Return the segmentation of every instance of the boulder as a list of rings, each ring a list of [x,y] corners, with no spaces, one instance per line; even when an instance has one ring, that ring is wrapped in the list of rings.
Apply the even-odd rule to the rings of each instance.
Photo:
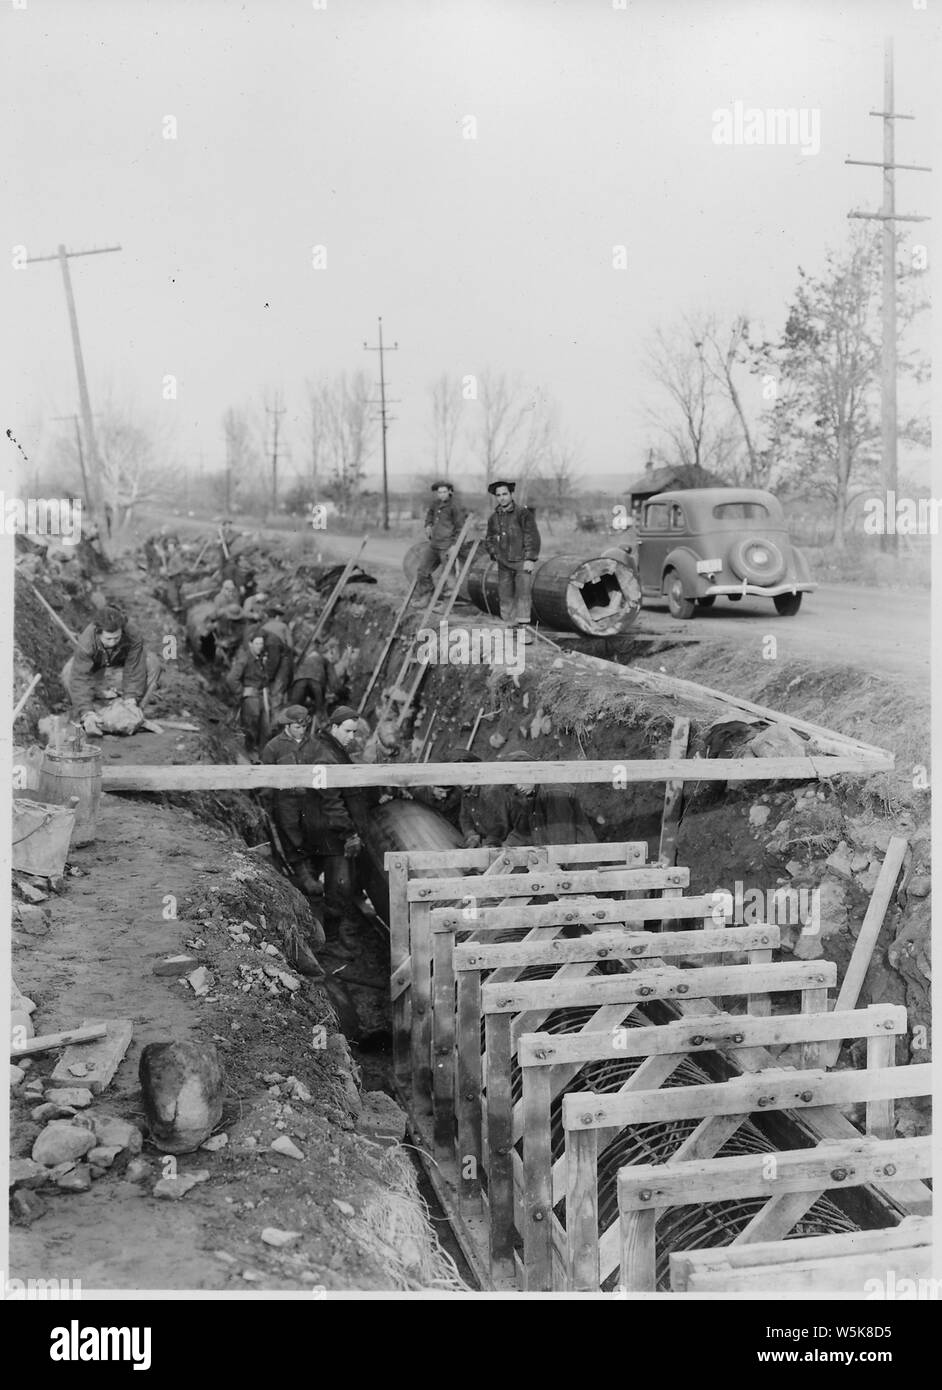
[[[173,1200],[179,1200],[195,1186],[208,1180],[210,1176],[209,1170],[201,1170],[193,1172],[179,1172],[175,1177],[166,1177],[159,1180],[153,1188],[152,1195],[157,1198]]]
[[[91,1105],[93,1097],[89,1089],[81,1087],[50,1088],[45,1094],[45,1098],[49,1103],[72,1107],[78,1109]]]
[[[155,1146],[166,1153],[185,1153],[197,1149],[213,1132],[222,1116],[225,1083],[223,1070],[216,1048],[211,1044],[183,1041],[149,1044],[143,1049],[139,1070],[144,1111]]]
[[[55,1182],[56,1187],[64,1191],[77,1192],[85,1192],[91,1189],[92,1175],[88,1166],[83,1164],[76,1166],[70,1171],[57,1178]]]
[[[82,1158],[96,1143],[95,1135],[88,1130],[67,1121],[55,1120],[46,1125],[35,1141],[32,1151],[32,1158],[37,1162],[51,1168],[61,1163]]]
[[[11,1190],[19,1188],[32,1188],[42,1185],[48,1180],[49,1172],[46,1166],[29,1158],[11,1159],[9,1170],[9,1181],[8,1185]]]
[[[11,1219],[15,1225],[29,1226],[46,1212],[46,1203],[39,1194],[31,1189],[19,1189],[13,1193],[10,1204]]]

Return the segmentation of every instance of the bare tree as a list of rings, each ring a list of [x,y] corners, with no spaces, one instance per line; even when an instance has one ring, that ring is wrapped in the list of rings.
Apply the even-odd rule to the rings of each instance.
[[[667,410],[661,405],[649,409],[649,420],[663,440],[661,451],[670,462],[729,474],[738,446],[735,427],[726,412],[716,373],[707,358],[704,325],[685,317],[668,332],[658,328],[647,345],[648,372],[668,402]]]
[[[429,391],[432,419],[430,429],[433,445],[435,474],[445,479],[450,478],[457,440],[461,425],[464,402],[460,382],[444,372],[429,385]]]
[[[315,502],[324,480],[323,473],[327,464],[329,436],[329,413],[330,383],[324,375],[316,379],[310,379],[306,382],[307,404],[306,436],[310,483]]]
[[[366,471],[366,461],[376,435],[376,419],[372,411],[371,382],[365,372],[340,373],[325,394],[326,451],[330,469],[330,487],[335,499],[342,508],[349,509],[359,494]]]
[[[226,448],[227,470],[227,504],[231,504],[240,493],[245,493],[251,490],[258,478],[261,465],[261,456],[254,438],[246,410],[230,407],[223,416],[223,429]]]
[[[527,387],[518,376],[508,378],[507,374],[487,369],[478,376],[478,398],[480,406],[480,424],[477,441],[486,487],[503,472],[520,481],[542,470],[552,441],[554,426],[552,410],[542,389]]]

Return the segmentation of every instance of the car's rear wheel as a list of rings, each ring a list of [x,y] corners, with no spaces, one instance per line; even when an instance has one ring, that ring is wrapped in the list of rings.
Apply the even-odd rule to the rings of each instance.
[[[688,619],[692,617],[697,609],[695,601],[684,596],[682,576],[675,570],[671,569],[666,572],[664,583],[664,591],[667,598],[669,610],[673,617],[679,619]]]
[[[714,605],[716,597],[715,595],[707,595],[696,600],[697,606],[703,609],[709,609]]]
[[[794,594],[784,594],[776,595],[773,600],[777,613],[782,616],[793,616],[799,612],[803,596],[800,592]]]
[[[749,583],[763,586],[776,584],[785,576],[786,562],[780,547],[770,538],[755,536],[733,542],[728,554],[728,562],[735,575]]]

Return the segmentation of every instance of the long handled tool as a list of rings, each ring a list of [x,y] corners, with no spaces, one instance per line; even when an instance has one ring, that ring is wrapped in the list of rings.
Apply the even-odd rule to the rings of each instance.
[[[466,751],[471,751],[472,747],[484,714],[484,704],[479,709],[466,746]]]
[[[78,639],[42,595],[33,583],[28,581],[29,586],[40,603],[60,629],[74,646],[78,646]]]
[[[30,697],[33,691],[42,679],[41,673],[37,673],[32,679],[24,694],[21,696],[14,709],[12,718],[14,722],[24,708]]]
[[[298,663],[302,662],[319,637],[339,598],[369,540],[369,536],[364,536],[356,555],[347,562],[315,624],[313,632]]]
[[[418,581],[418,574],[412,582],[394,621],[379,658],[374,668],[357,709],[357,714],[362,714],[380,673],[413,597]]]
[[[432,731],[438,714],[438,709],[432,711],[423,739],[420,755],[417,761],[428,762],[432,747],[431,738]]]

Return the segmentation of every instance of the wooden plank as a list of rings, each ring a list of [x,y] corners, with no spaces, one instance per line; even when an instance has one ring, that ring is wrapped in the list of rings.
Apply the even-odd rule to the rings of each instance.
[[[895,1133],[895,1107],[892,1099],[878,1100],[870,1099],[866,1106],[866,1133],[872,1137],[887,1140],[893,1138]],[[896,1062],[896,1039],[891,1034],[867,1038],[867,1068],[877,1070],[894,1067]]]
[[[557,868],[545,873],[506,874],[411,880],[408,886],[408,901],[429,903],[469,899],[477,901],[493,898],[508,898],[554,894],[616,892],[629,888],[660,888],[666,886],[685,887],[689,880],[689,869],[649,869],[644,867],[606,872],[602,870],[568,871]]]
[[[746,1011],[752,1016],[759,1017],[770,1017],[772,1010],[772,1000],[770,994],[766,992],[747,995]],[[748,961],[750,965],[767,965],[773,962],[773,953],[772,949],[754,949],[749,952]],[[820,991],[826,996],[827,991]]]
[[[432,1093],[436,1152],[446,1150],[450,1155],[454,1150],[455,1020],[456,1016],[455,976],[450,939],[440,935],[433,938],[432,1011]]]
[[[836,1293],[863,1298],[871,1280],[885,1288],[891,1270],[895,1280],[929,1278],[933,1275],[932,1247],[928,1244],[889,1252],[880,1250],[858,1252],[854,1250],[828,1257],[816,1256],[800,1260],[776,1254],[806,1241],[790,1239],[743,1248],[762,1249],[772,1252],[767,1262],[740,1269],[719,1258],[725,1251],[671,1253],[670,1258],[671,1291],[699,1294],[729,1293],[749,1296]],[[691,1254],[713,1255],[709,1263],[689,1263]],[[814,1237],[813,1241],[824,1242],[828,1237]],[[867,1232],[881,1237],[885,1232]]]
[[[822,1187],[802,1191],[776,1194],[756,1213],[734,1239],[734,1243],[770,1242],[784,1239],[790,1230],[803,1218],[818,1199],[825,1194],[826,1189]],[[766,1157],[774,1161],[776,1156],[772,1154]]]
[[[673,866],[676,862],[676,847],[683,801],[683,778],[673,778],[666,783],[659,843],[658,862],[665,866]],[[686,759],[690,728],[690,719],[685,716],[677,716],[674,721],[669,750],[669,755],[672,760]]]
[[[66,1086],[80,1085],[97,1095],[106,1088],[114,1076],[130,1045],[133,1034],[133,1023],[131,1019],[85,1019],[82,1027],[105,1025],[105,1035],[92,1042],[74,1043],[68,1046],[51,1074],[50,1081]],[[83,1062],[89,1069],[80,1080],[71,1073],[69,1067]]]
[[[513,1262],[514,1204],[512,1120],[513,1103],[511,1084],[510,1018],[504,1014],[487,1016],[485,1022],[486,1062],[485,1082],[487,1125],[487,1189],[490,1225],[490,1247],[492,1275],[500,1274],[501,1268]]]
[[[410,909],[410,947],[412,962],[411,1012],[411,1048],[412,1092],[416,1110],[421,1111],[430,1105],[431,1089],[431,938],[428,929],[428,906],[422,903],[414,903]]]
[[[25,1040],[19,1045],[11,1045],[10,1054],[13,1059],[37,1054],[62,1047],[104,1038],[107,1032],[107,1024],[103,1023],[86,1025],[55,1033],[35,1036]],[[77,1080],[73,1077],[69,1078],[73,1084]]]
[[[550,1121],[550,1072],[548,1068],[527,1068],[523,1075],[523,1176],[524,1188],[522,1206],[523,1259],[526,1291],[549,1291],[553,1288],[552,1269],[552,1155]]]
[[[410,1072],[411,999],[411,958],[409,948],[409,913],[406,895],[408,872],[406,855],[386,855],[390,913],[391,1022],[393,1071],[401,1087],[411,1089]]]
[[[518,1039],[518,1059],[521,1066],[547,1066],[653,1055],[661,1052],[722,1050],[739,1045],[789,1045],[805,1039],[822,1040],[905,1034],[908,1027],[906,1007],[895,1005],[872,1005],[865,1009],[810,1016],[782,1015],[758,1019],[723,1013],[691,1021],[683,1020],[658,1026],[564,1033],[528,1033]]]
[[[532,981],[505,986],[483,986],[482,1001],[485,1012],[521,1013],[525,1010],[550,1010],[561,1007],[596,1006],[607,1003],[683,998],[695,999],[760,991],[783,992],[818,985],[826,987],[834,984],[837,969],[832,961],[786,962],[764,966],[733,966],[687,970],[672,968],[641,970],[633,973],[577,979]]]
[[[598,928],[606,926],[661,920],[669,916],[701,923],[705,918],[709,929],[724,930],[721,921],[713,919],[714,894],[666,899],[659,896],[628,900],[620,900],[572,896],[547,904],[524,905],[516,903],[508,907],[482,906],[478,911],[474,924],[475,934],[556,925]],[[467,931],[467,920],[454,908],[432,908],[431,931]]]
[[[838,1072],[774,1070],[717,1083],[673,1088],[667,1091],[633,1094],[623,1091],[608,1095],[572,1092],[563,1098],[563,1124],[565,1129],[609,1127],[702,1118],[708,1116],[821,1106],[842,1106],[858,1100],[924,1096],[932,1093],[932,1064],[918,1064],[901,1068],[843,1070]]]
[[[599,1286],[598,1233],[598,1195],[597,1176],[598,1136],[596,1131],[587,1131],[567,1136],[565,1164],[567,1176],[566,1227],[568,1250],[568,1289],[597,1291]]]
[[[894,836],[889,841],[882,866],[839,991],[835,1007],[841,1009],[854,1008],[860,995],[896,881],[902,867],[908,843],[904,837]],[[837,1060],[837,1051],[832,1047],[822,1052],[822,1059],[826,1065],[833,1066]]]
[[[717,1263],[732,1270],[746,1270],[780,1260],[785,1263],[832,1259],[844,1256],[874,1254],[890,1255],[896,1251],[906,1251],[922,1247],[931,1248],[933,1240],[933,1221],[926,1217],[908,1217],[895,1226],[871,1230],[856,1230],[828,1235],[818,1235],[799,1237],[786,1241],[760,1242],[678,1252],[676,1256],[679,1265],[692,1269],[697,1267],[707,1270]]]
[[[454,965],[456,970],[471,969],[494,970],[502,966],[524,967],[538,965],[611,959],[645,959],[675,955],[683,957],[717,951],[740,952],[770,941],[778,945],[778,927],[745,927],[706,932],[694,931],[664,933],[632,932],[612,930],[592,932],[581,937],[569,938],[543,936],[525,941],[492,943],[466,943],[454,947]],[[770,960],[773,952],[769,950],[754,953],[761,954]]]
[[[927,1177],[931,1171],[932,1137],[884,1141],[860,1138],[812,1149],[777,1152],[774,1176],[765,1176],[767,1154],[740,1155],[678,1165],[631,1165],[618,1170],[619,1205],[624,1209],[646,1209],[738,1199],[772,1197],[781,1192],[800,1192],[841,1187],[878,1184],[895,1175],[903,1180]]]
[[[624,864],[628,867],[646,862],[647,844],[642,841],[615,841],[586,844],[539,846],[460,848],[445,850],[416,850],[407,852],[410,871],[420,873],[431,873],[437,870],[459,868],[475,872],[484,872],[499,855],[512,867],[523,867],[535,857],[541,856],[544,862],[555,865],[574,865],[578,863],[609,863]],[[386,861],[399,856],[391,852],[386,855]]]
[[[826,1014],[829,1006],[829,991],[824,988],[803,989],[801,996],[801,1016],[808,1019]],[[816,1069],[822,1065],[822,1049],[820,1043],[813,1040],[806,1034],[800,1046],[799,1060],[801,1069]]]
[[[844,774],[868,774],[894,770],[893,754],[867,755],[761,758],[697,759],[693,770],[689,761],[668,759],[557,761],[486,761],[479,764],[459,763],[318,765],[317,771],[323,787],[340,790],[367,787],[458,786],[562,783],[611,785],[615,769],[621,785],[664,782],[693,773],[698,781],[731,782],[824,779]],[[155,765],[105,765],[102,774],[103,791],[199,791],[286,789],[312,786],[313,765],[296,764],[267,765],[229,764]]]
[[[621,1265],[618,1291],[626,1293],[654,1291],[656,1287],[656,1262],[655,1239],[656,1210],[625,1209],[620,1212],[619,1224],[621,1253]]]
[[[456,1111],[457,1133],[456,1164],[458,1176],[459,1202],[463,1210],[476,1209],[480,1205],[482,1155],[481,1112],[482,1102],[481,1003],[481,977],[475,972],[465,972],[457,979],[457,1014]]]

